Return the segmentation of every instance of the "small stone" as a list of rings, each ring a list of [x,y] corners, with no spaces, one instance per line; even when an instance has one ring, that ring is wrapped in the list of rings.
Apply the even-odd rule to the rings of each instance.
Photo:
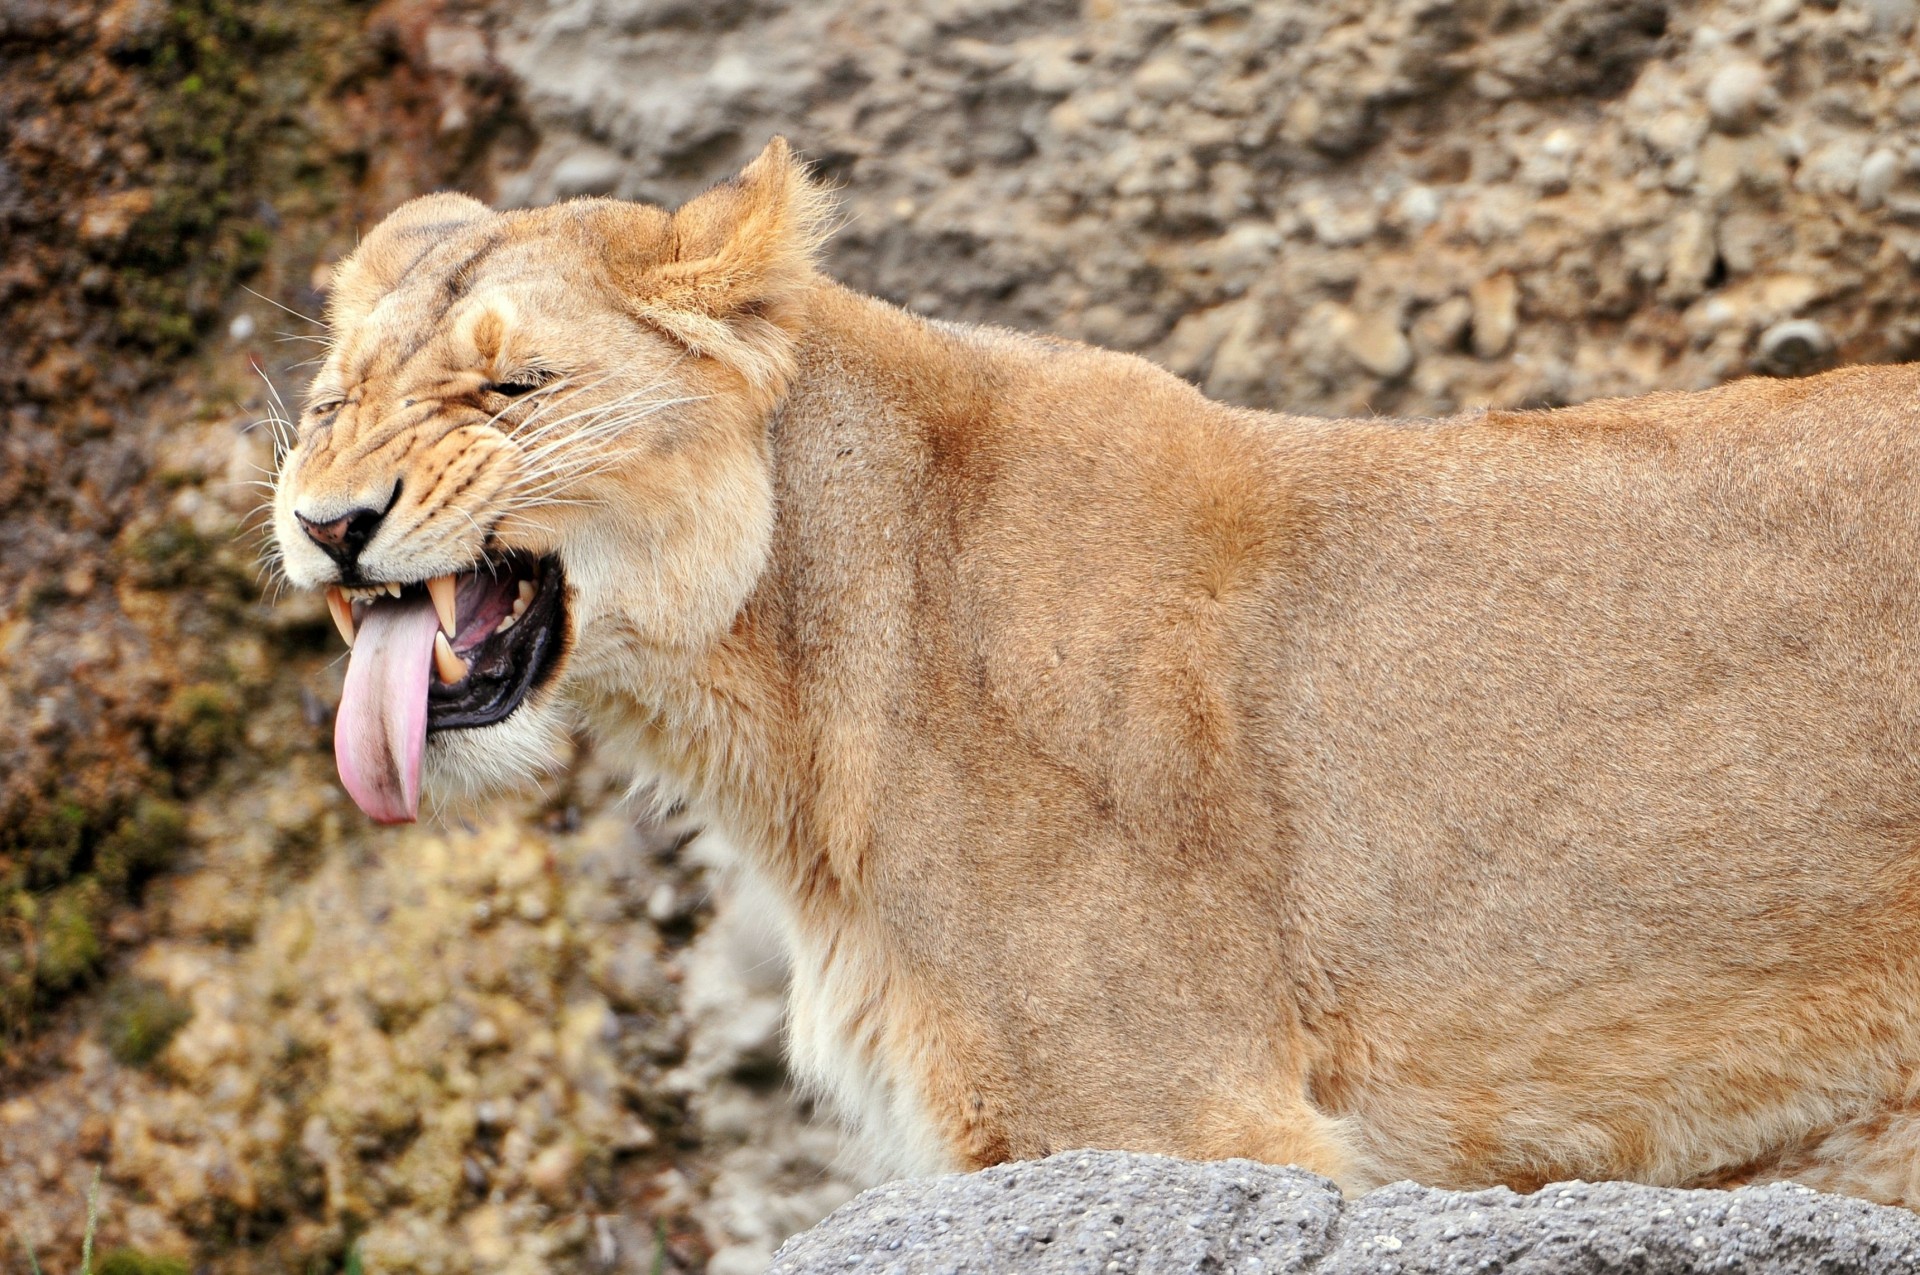
[[[1194,76],[1178,58],[1163,56],[1146,63],[1133,76],[1134,85],[1141,95],[1151,100],[1162,102],[1172,102],[1188,96],[1194,88]]]
[[[1881,207],[1901,174],[1902,165],[1899,155],[1889,148],[1881,147],[1872,151],[1861,163],[1855,187],[1856,200],[1863,210],[1871,211]]]
[[[257,322],[251,314],[242,313],[234,317],[228,325],[228,338],[236,343],[248,341],[257,331]]]
[[[1743,59],[1727,62],[1710,79],[1705,92],[1706,103],[1715,123],[1727,131],[1735,131],[1748,125],[1760,111],[1768,98],[1770,87],[1766,72],[1759,64]]]
[[[1472,310],[1472,345],[1474,353],[1480,358],[1494,358],[1503,354],[1509,349],[1516,333],[1518,291],[1517,282],[1510,273],[1502,272],[1477,282],[1469,291]]]
[[[132,228],[133,223],[153,209],[154,195],[151,189],[136,189],[99,196],[88,203],[80,222],[80,237],[91,245],[116,242],[124,238]]]
[[[1775,324],[1763,332],[1757,344],[1754,362],[1755,370],[1769,375],[1785,377],[1802,376],[1818,369],[1834,349],[1834,341],[1823,325],[1813,319],[1789,319]]]
[[[452,75],[474,75],[485,71],[489,63],[486,41],[483,33],[474,27],[437,22],[426,30],[424,42],[427,63],[433,70]]]
[[[1792,179],[1795,188],[1817,194],[1845,195],[1857,192],[1860,171],[1867,156],[1866,146],[1858,138],[1848,136],[1830,140],[1814,147],[1799,160]]]
[[[1417,350],[1423,354],[1458,352],[1464,345],[1472,314],[1471,304],[1467,297],[1457,294],[1441,301],[1419,316],[1413,324],[1411,338]]]
[[[77,1154],[91,1160],[99,1160],[105,1157],[111,1149],[112,1139],[112,1122],[103,1114],[93,1113],[84,1118],[77,1133],[74,1146]]]
[[[1711,277],[1717,252],[1716,227],[1712,218],[1704,209],[1690,208],[1673,218],[1662,295],[1669,300],[1687,302],[1701,295]]]
[[[1211,245],[1209,251],[1210,263],[1222,275],[1230,278],[1255,274],[1271,266],[1280,245],[1281,237],[1273,226],[1265,222],[1245,221],[1235,225]]]
[[[1323,195],[1311,195],[1299,200],[1298,210],[1312,230],[1316,239],[1326,246],[1336,247],[1357,245],[1372,238],[1377,231],[1379,220],[1377,212],[1370,203],[1343,203]]]
[[[1415,360],[1413,348],[1396,320],[1384,313],[1364,316],[1355,316],[1345,324],[1341,339],[1343,348],[1368,371],[1384,379],[1395,379],[1404,375],[1411,369]]]
[[[1406,229],[1414,233],[1424,230],[1438,220],[1442,208],[1440,196],[1430,186],[1414,185],[1402,192],[1395,204],[1395,210],[1399,220]]]
[[[579,1163],[579,1156],[570,1141],[563,1140],[538,1153],[527,1166],[526,1179],[529,1186],[549,1204],[557,1208],[568,1202],[572,1179]]]
[[[1668,110],[1659,114],[1645,127],[1644,136],[1648,143],[1663,156],[1673,158],[1690,155],[1697,149],[1703,137],[1706,125],[1697,112],[1681,110]]]

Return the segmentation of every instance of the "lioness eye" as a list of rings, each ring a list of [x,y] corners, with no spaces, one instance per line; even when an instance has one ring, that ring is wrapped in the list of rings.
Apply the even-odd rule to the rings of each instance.
[[[509,398],[519,397],[536,389],[545,383],[545,379],[530,376],[493,383],[487,387],[489,392],[497,393]]]

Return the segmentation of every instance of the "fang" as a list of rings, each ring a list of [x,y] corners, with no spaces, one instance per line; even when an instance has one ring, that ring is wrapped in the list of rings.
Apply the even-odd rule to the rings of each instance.
[[[353,646],[355,635],[355,627],[351,605],[342,589],[338,586],[329,586],[326,592],[327,605],[333,621],[349,649]]]
[[[440,575],[427,580],[426,587],[439,620],[443,634],[450,639],[457,635],[457,623],[455,599],[455,581],[452,575]]]
[[[450,685],[458,682],[468,675],[468,666],[452,649],[444,632],[436,632],[434,646],[434,661],[437,674],[442,682]]]

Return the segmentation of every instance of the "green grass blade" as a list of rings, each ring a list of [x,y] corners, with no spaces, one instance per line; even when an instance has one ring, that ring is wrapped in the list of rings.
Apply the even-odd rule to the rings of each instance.
[[[87,1195],[87,1214],[83,1242],[82,1265],[80,1275],[92,1275],[91,1266],[93,1249],[98,1220],[98,1195],[101,1177],[101,1169],[97,1166]]]

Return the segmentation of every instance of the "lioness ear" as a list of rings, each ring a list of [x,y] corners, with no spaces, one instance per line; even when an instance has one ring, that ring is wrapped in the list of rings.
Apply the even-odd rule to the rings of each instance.
[[[364,318],[396,285],[414,264],[449,235],[481,219],[495,215],[481,202],[464,194],[445,192],[415,198],[401,205],[378,224],[334,272],[328,307],[329,325],[337,331]]]
[[[666,228],[664,251],[622,282],[634,312],[694,350],[731,363],[756,384],[771,382],[784,364],[787,340],[776,323],[783,306],[801,296],[815,279],[815,257],[828,232],[832,197],[811,180],[804,166],[794,158],[784,138],[777,137],[737,176],[703,193],[673,214]]]

